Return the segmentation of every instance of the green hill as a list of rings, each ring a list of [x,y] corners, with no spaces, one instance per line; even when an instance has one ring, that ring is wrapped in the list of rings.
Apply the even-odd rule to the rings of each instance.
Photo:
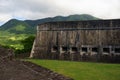
[[[76,15],[62,16],[50,17],[36,20],[25,20],[26,23],[32,26],[36,26],[37,24],[41,24],[46,22],[50,22],[61,21],[76,21],[89,20],[96,20],[100,19],[93,16],[87,14],[83,14],[81,15]]]
[[[28,20],[22,21],[15,19],[11,19],[11,20],[7,22],[3,25],[0,27],[0,31],[6,31],[12,33],[21,34],[25,33],[23,34],[35,33],[37,24],[41,24],[47,22],[62,21],[73,21],[88,20],[96,20],[100,19],[87,14],[83,14],[81,15],[71,15],[66,17],[62,16],[58,16],[51,18],[52,17],[46,18],[35,20]]]
[[[35,28],[28,24],[24,21],[16,20],[17,19],[12,19],[0,27],[0,31],[4,31],[12,33],[20,34],[23,33],[21,34],[25,33],[23,34],[34,33],[35,32]]]

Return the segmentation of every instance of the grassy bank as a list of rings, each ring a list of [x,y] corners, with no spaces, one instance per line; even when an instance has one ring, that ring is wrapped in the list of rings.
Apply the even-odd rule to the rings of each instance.
[[[120,64],[112,64],[98,63],[84,62],[80,62],[64,61],[48,60],[31,59],[30,59],[27,60],[29,61],[39,65],[43,66],[52,70],[61,74],[65,74],[63,75],[68,76],[76,80],[120,80]]]
[[[23,49],[23,45],[21,44],[21,40],[23,40],[30,36],[33,36],[35,34],[16,34],[5,31],[0,31],[0,45],[11,47],[15,48],[16,49]]]

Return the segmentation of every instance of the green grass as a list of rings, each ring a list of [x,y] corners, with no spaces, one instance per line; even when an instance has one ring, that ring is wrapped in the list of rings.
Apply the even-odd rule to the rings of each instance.
[[[34,35],[32,34],[18,34],[12,33],[5,31],[0,31],[0,45],[12,47],[16,49],[23,49],[24,48],[22,44],[21,45],[21,40],[23,40],[29,36]],[[22,31],[23,27],[20,26],[18,26],[18,28],[22,27],[21,28]]]
[[[75,80],[120,80],[120,64],[114,64],[100,63],[84,62],[80,62],[64,61],[50,60],[46,60],[32,59],[28,59],[26,60],[42,66],[50,69],[61,74],[65,74],[63,75],[68,76],[74,79]]]

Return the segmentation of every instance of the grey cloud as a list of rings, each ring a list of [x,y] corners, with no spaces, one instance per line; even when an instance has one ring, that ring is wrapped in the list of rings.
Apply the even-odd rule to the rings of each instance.
[[[6,1],[2,0],[2,2],[0,6],[0,9],[1,13],[13,13],[19,11],[17,12],[25,10],[23,11],[30,11],[34,13],[37,12],[43,13],[47,13],[51,11],[51,12],[55,11],[54,7],[55,8],[57,7],[48,2],[51,0],[40,1],[42,0],[4,0]]]
[[[116,18],[116,17],[120,17],[119,15],[120,13],[120,4],[119,6],[120,0],[91,0],[93,1],[87,0],[65,0],[67,1],[63,0],[0,0],[0,24],[2,21],[2,23],[6,21],[11,18],[15,18],[30,19],[39,19],[45,17],[60,15],[78,14],[81,13],[91,14],[95,14],[95,16],[99,16],[104,17],[105,15],[105,18],[109,18],[109,17],[111,18],[112,16]],[[104,9],[102,10],[98,10],[101,9],[101,5]],[[111,16],[108,16],[107,14],[110,13],[109,15]],[[90,3],[87,2],[92,2]],[[65,2],[66,2],[65,4],[64,2]],[[63,6],[63,2],[64,4]],[[5,16],[5,20],[4,18]]]
[[[21,0],[17,1],[19,0],[14,0],[14,6],[16,6],[14,9],[14,10],[19,11],[21,10],[35,12],[33,13],[38,12],[43,13],[47,13],[52,10],[52,11],[56,10],[54,9],[56,6],[51,4],[51,3],[48,2],[51,0],[42,0],[44,1],[38,0],[30,0],[32,1],[28,0]]]
[[[1,0],[0,5],[0,12],[1,16],[3,14],[10,15],[14,18],[18,17],[28,19],[35,19],[43,17],[47,17],[48,15],[56,13],[56,9],[57,7],[49,2],[51,2],[51,0]],[[4,21],[8,21],[6,20],[4,20],[3,17],[0,17],[0,22],[3,23]]]

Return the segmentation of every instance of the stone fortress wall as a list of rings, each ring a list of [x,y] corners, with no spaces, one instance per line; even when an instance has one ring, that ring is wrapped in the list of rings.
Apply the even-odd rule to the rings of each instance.
[[[120,19],[115,19],[113,20],[99,20],[81,21],[76,21],[58,22],[50,22],[38,25],[37,28],[37,33],[36,38],[34,42],[30,57],[34,58],[49,59],[56,59],[67,60],[86,61],[102,61],[119,62],[120,60]]]

